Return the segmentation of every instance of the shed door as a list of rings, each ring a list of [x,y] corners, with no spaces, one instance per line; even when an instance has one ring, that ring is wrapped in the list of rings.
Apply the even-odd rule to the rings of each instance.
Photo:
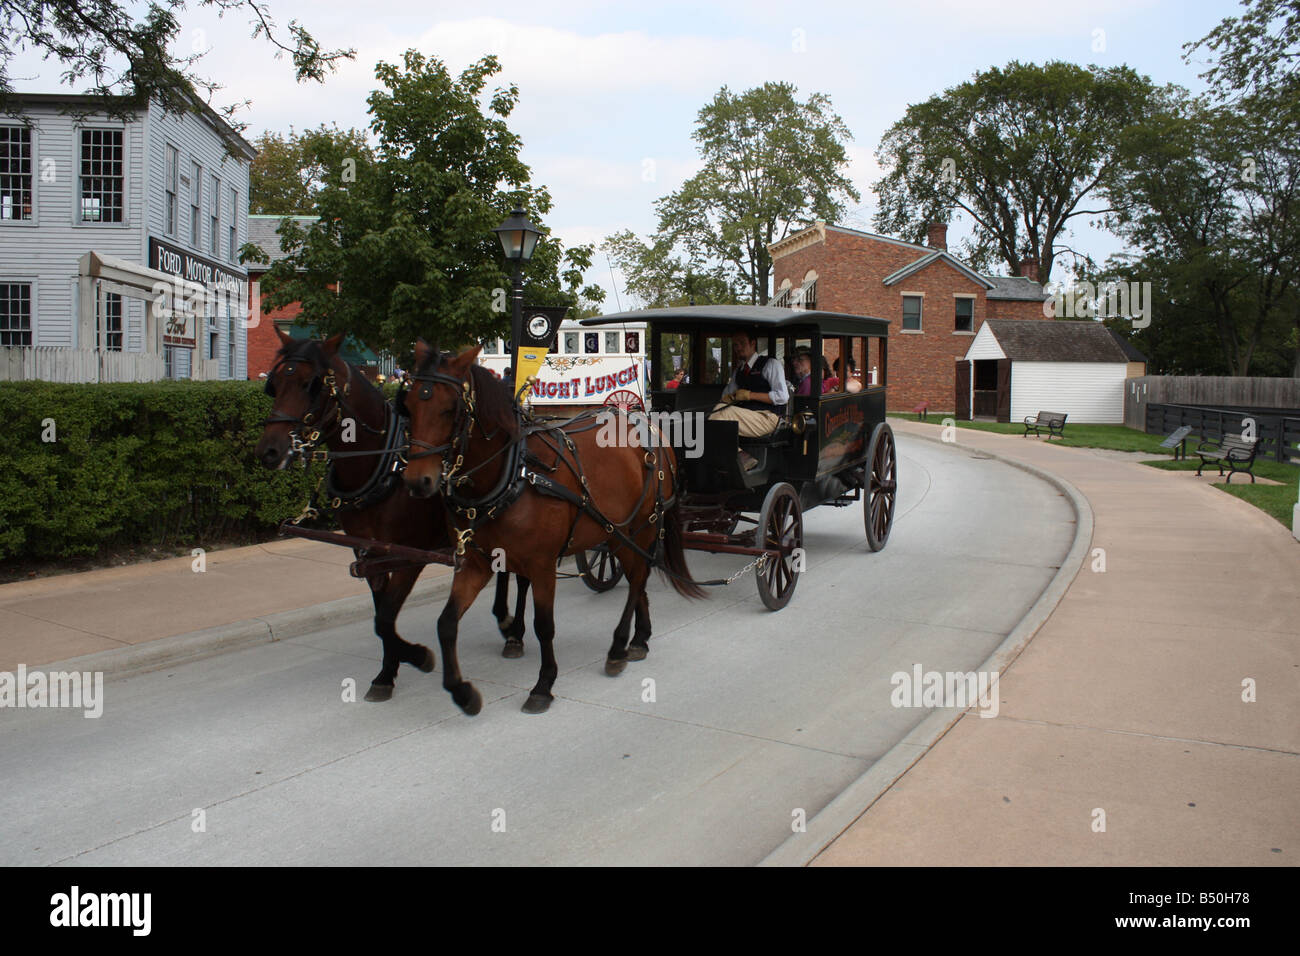
[[[955,378],[956,386],[955,402],[956,416],[958,420],[971,420],[970,398],[971,378],[971,364],[964,360],[958,360],[956,364],[956,371]]]
[[[1011,361],[1007,359],[999,359],[997,363],[997,421],[1010,422],[1011,394]]]

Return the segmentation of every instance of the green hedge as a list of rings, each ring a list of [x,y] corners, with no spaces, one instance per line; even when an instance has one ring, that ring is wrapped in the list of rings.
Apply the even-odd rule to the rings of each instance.
[[[300,509],[320,473],[296,468],[268,472],[251,455],[271,405],[257,382],[173,382],[75,385],[40,382],[0,382],[0,419],[5,434],[0,446],[0,560],[64,558],[96,554],[109,549],[146,546],[203,546],[225,540],[263,536]],[[46,418],[54,421],[57,441],[50,443],[41,440]]]

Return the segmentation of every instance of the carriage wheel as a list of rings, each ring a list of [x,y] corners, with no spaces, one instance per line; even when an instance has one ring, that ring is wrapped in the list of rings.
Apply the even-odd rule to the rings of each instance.
[[[772,610],[780,610],[791,600],[803,562],[802,545],[802,515],[798,496],[791,484],[782,482],[772,487],[765,498],[760,514],[755,539],[755,546],[782,550],[781,556],[767,562],[755,570],[759,595],[766,607]]]
[[[864,496],[864,521],[868,545],[873,552],[883,549],[888,539],[894,519],[897,487],[897,455],[892,430],[887,423],[880,423],[874,428],[869,445]]]
[[[611,554],[607,546],[602,545],[590,551],[580,551],[575,554],[575,560],[582,580],[592,591],[603,592],[613,589],[622,577],[623,570],[617,558]]]

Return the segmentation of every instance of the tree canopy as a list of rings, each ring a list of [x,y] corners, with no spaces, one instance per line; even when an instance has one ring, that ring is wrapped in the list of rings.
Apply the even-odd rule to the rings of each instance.
[[[874,186],[881,200],[874,222],[879,231],[921,243],[929,222],[947,222],[957,209],[972,219],[976,238],[962,250],[962,257],[984,270],[1001,261],[1014,276],[1023,258],[1036,258],[1041,281],[1048,281],[1058,257],[1068,254],[1081,261],[1088,257],[1064,244],[1063,238],[1073,219],[1106,214],[1101,188],[1116,165],[1116,143],[1124,130],[1143,117],[1154,92],[1151,82],[1128,67],[1098,68],[1055,61],[1040,66],[1016,61],[975,74],[972,79],[912,106],[885,134],[876,153],[887,174]]]
[[[657,201],[658,234],[651,246],[684,250],[690,273],[708,277],[725,273],[724,285],[741,289],[751,302],[766,305],[771,264],[767,246],[817,219],[833,221],[844,215],[844,198],[861,199],[844,170],[848,163],[844,144],[852,136],[825,94],[815,93],[802,102],[796,98],[797,89],[789,83],[770,82],[736,95],[725,86],[699,112],[693,138],[705,167],[674,192]]]
[[[109,0],[0,0],[0,110],[5,110],[12,89],[9,65],[20,48],[31,47],[57,60],[64,66],[63,81],[71,83],[89,79],[88,93],[137,101],[157,97],[167,111],[182,112],[191,109],[195,99],[205,101],[221,87],[197,73],[197,65],[205,50],[180,57],[173,52],[181,26],[180,18],[190,6],[216,9],[220,16],[243,11],[248,16],[252,37],[268,41],[278,57],[289,54],[297,81],[320,81],[342,61],[356,56],[353,49],[325,50],[297,20],[290,20],[286,33],[278,28],[267,5],[257,0],[152,0],[146,7]],[[244,128],[232,118],[240,103],[220,108],[229,123],[237,129]]]
[[[519,203],[535,222],[552,208],[548,190],[530,183],[530,169],[519,159],[520,139],[506,124],[519,96],[516,86],[486,91],[488,80],[500,70],[497,58],[487,55],[454,77],[440,60],[409,49],[401,64],[379,63],[375,71],[381,87],[369,96],[370,129],[379,143],[373,153],[356,156],[354,177],[345,175],[337,152],[320,179],[311,210],[318,220],[305,229],[288,219],[279,228],[287,258],[276,262],[262,282],[272,308],[300,299],[304,317],[325,334],[349,331],[373,347],[403,352],[418,336],[448,347],[508,331],[510,279],[494,229]],[[582,286],[582,272],[590,267],[591,247],[563,249],[555,239],[544,235],[524,273],[526,302],[535,305],[573,305],[601,300],[603,289]],[[246,259],[257,259],[257,251],[245,246]]]
[[[311,213],[317,192],[332,178],[339,185],[355,175],[355,168],[371,168],[375,160],[364,130],[342,130],[322,124],[319,128],[298,132],[291,128],[288,136],[267,130],[252,142],[258,153],[250,168],[250,214],[295,215]]]

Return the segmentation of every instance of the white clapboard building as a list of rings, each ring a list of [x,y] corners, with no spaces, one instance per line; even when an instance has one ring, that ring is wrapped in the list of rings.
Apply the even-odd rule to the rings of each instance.
[[[237,259],[248,234],[249,169],[255,150],[212,110],[201,103],[185,114],[165,114],[157,102],[131,107],[125,117],[106,112],[104,99],[81,95],[15,94],[0,121],[0,379],[39,379],[76,382],[246,378],[247,273]]]
[[[1019,422],[1042,411],[1066,413],[1072,423],[1122,423],[1125,380],[1131,372],[1130,359],[1143,357],[1139,353],[1126,351],[1120,338],[1099,322],[1088,320],[1021,321],[1022,320],[986,320],[962,360],[958,360],[956,401],[957,417]]]

